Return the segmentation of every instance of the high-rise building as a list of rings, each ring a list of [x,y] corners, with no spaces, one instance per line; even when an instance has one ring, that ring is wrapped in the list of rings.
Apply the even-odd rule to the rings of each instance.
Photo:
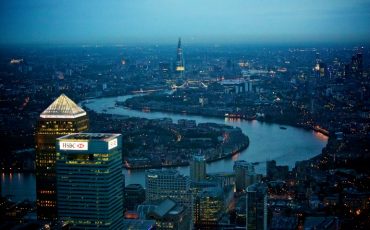
[[[124,195],[125,193],[125,208],[128,210],[136,210],[137,206],[144,202],[145,200],[145,189],[139,184],[130,184],[125,187]]]
[[[205,156],[203,155],[197,154],[196,156],[195,154],[190,162],[190,178],[192,182],[199,182],[206,179],[206,163]]]
[[[362,53],[357,53],[357,54],[352,56],[351,65],[351,70],[354,75],[358,77],[362,77],[363,71],[363,57]]]
[[[205,189],[195,196],[193,204],[193,217],[195,229],[218,229],[218,223],[222,216],[224,208],[223,195],[223,191],[219,188],[208,188],[210,189]]]
[[[267,188],[266,184],[260,183],[256,183],[247,187],[246,196],[246,230],[267,230]]]
[[[122,171],[122,136],[118,134],[90,133],[81,133],[77,134],[71,134],[57,139],[57,159],[56,163],[57,185],[57,197],[58,219],[70,225],[72,229],[122,229],[123,211],[123,193],[124,183]]]
[[[169,66],[171,66],[169,62],[159,62],[159,70],[163,78],[166,78],[170,77],[170,73],[171,67]]]
[[[185,70],[184,60],[183,57],[183,53],[181,43],[181,38],[179,38],[178,43],[177,52],[176,65],[176,69],[175,67],[176,72],[181,76],[179,77],[183,77],[183,74]]]
[[[176,170],[167,170],[154,169],[150,170],[147,170],[145,179],[146,187],[146,201],[150,202],[154,202],[170,198],[183,205],[190,206],[191,202],[190,182],[189,177],[182,175]]]
[[[36,175],[37,209],[37,215],[39,220],[52,220],[57,217],[56,200],[56,180],[55,169],[56,153],[55,148],[56,138],[72,133],[76,133],[88,130],[88,118],[86,112],[77,105],[70,99],[66,95],[62,94],[45,110],[41,114],[38,122],[36,134]]]
[[[255,183],[256,178],[256,174],[254,170],[254,166],[250,163],[246,161],[242,160],[238,160],[240,161],[235,161],[234,165],[235,179],[235,183],[236,191],[239,192],[244,190],[250,185],[254,183]]]

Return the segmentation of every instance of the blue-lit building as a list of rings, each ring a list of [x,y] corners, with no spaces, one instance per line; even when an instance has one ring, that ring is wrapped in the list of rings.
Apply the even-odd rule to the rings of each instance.
[[[267,185],[263,183],[256,183],[247,187],[246,194],[246,230],[267,230]]]
[[[59,220],[69,224],[74,229],[121,229],[123,217],[123,199],[124,177],[122,173],[122,138],[120,134],[80,133],[76,134],[71,134],[57,139],[56,147],[57,151],[56,171],[57,179],[57,207]]]

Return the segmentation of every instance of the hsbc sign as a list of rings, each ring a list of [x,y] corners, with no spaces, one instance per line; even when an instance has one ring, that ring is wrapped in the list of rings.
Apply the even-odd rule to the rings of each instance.
[[[118,144],[117,139],[117,138],[114,139],[109,141],[108,144],[108,150],[112,149],[113,148],[117,147]]]
[[[88,150],[88,142],[59,142],[60,148],[60,150]]]

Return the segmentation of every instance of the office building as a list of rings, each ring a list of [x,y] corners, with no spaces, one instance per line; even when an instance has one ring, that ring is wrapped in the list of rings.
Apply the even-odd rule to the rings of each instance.
[[[275,160],[271,160],[266,162],[266,176],[271,180],[284,180],[287,178],[289,171],[289,167],[287,166],[277,166]]]
[[[254,166],[250,163],[243,160],[238,160],[240,161],[235,161],[233,169],[234,169],[235,175],[235,183],[236,191],[239,192],[244,191],[249,185],[253,184],[257,180],[257,176],[254,170]]]
[[[70,99],[66,95],[62,94],[44,111],[40,115],[37,127],[36,136],[36,182],[37,204],[37,216],[39,220],[53,220],[57,218],[56,199],[56,182],[55,169],[56,153],[55,148],[56,138],[72,133],[76,133],[88,130],[88,118],[86,112],[77,105]]]
[[[190,206],[191,202],[190,182],[189,177],[182,175],[176,170],[171,169],[171,170],[152,169],[146,171],[145,184],[146,182],[146,201],[151,203],[152,202],[160,201],[165,199],[170,198],[179,203],[183,205]]]
[[[223,191],[219,188],[209,188],[202,191],[195,196],[193,207],[193,217],[195,229],[218,229],[218,224],[222,216],[223,211],[224,207],[223,196]]]
[[[196,156],[195,154],[190,162],[190,178],[192,182],[199,182],[206,179],[206,163],[205,156],[203,155],[197,154]]]
[[[57,198],[58,216],[59,220],[69,224],[72,229],[121,229],[123,217],[123,193],[122,154],[122,138],[120,134],[79,133],[81,134],[71,134],[57,139],[57,160],[56,164],[57,182]]]
[[[124,195],[125,193],[125,206],[126,210],[136,210],[137,206],[141,204],[145,201],[145,189],[139,184],[130,184],[125,187]]]
[[[248,186],[246,192],[246,230],[267,230],[267,188],[266,184],[260,183],[255,183],[255,184]]]

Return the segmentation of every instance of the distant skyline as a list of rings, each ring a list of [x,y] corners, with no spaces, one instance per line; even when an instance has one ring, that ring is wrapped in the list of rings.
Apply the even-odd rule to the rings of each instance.
[[[185,43],[279,43],[283,44],[296,43],[344,43],[363,44],[370,42],[370,0],[334,0],[330,1],[314,0],[222,0],[103,0],[86,0],[82,1],[64,0],[53,1],[49,0],[0,0],[0,44],[118,44],[149,43],[156,44],[177,42],[178,37],[182,37]]]

